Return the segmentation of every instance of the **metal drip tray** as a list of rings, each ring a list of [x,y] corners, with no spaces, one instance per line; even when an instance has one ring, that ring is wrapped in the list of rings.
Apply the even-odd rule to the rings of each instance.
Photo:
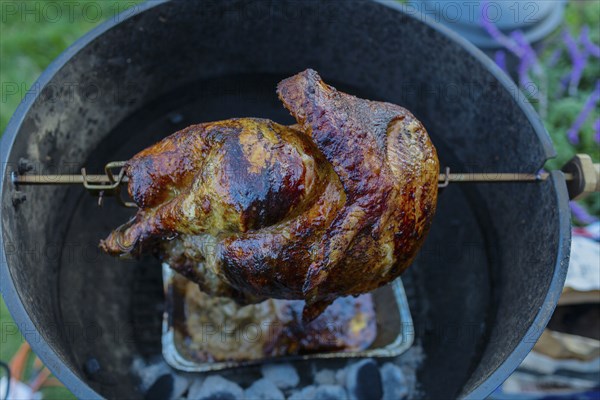
[[[194,372],[213,371],[259,364],[264,362],[321,359],[375,357],[384,358],[395,357],[403,353],[412,346],[414,338],[413,324],[405,292],[400,278],[390,284],[372,292],[370,297],[373,308],[374,337],[369,345],[363,350],[330,350],[311,352],[307,354],[298,354],[273,356],[267,355],[245,359],[240,359],[239,354],[232,354],[235,360],[212,359],[200,360],[192,355],[190,351],[190,338],[182,327],[186,326],[185,316],[180,311],[184,300],[181,291],[174,290],[176,274],[167,264],[163,264],[163,280],[166,304],[163,320],[162,347],[162,353],[167,363],[172,367],[181,371]],[[210,334],[220,338],[232,333],[227,331],[227,325],[211,326]],[[232,353],[238,353],[240,349],[232,347]],[[202,309],[195,311],[202,313]]]

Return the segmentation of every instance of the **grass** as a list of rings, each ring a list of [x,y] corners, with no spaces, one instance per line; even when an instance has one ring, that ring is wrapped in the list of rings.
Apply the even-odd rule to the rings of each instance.
[[[12,1],[0,0],[0,82],[3,88],[0,103],[0,132],[4,131],[11,115],[39,75],[67,46],[102,21],[129,7],[135,6],[136,1],[96,1],[84,0],[52,2],[38,1]],[[548,116],[545,121],[558,153],[557,159],[548,161],[547,168],[556,169],[578,152],[590,153],[596,162],[600,162],[600,149],[594,141],[592,122],[599,117],[598,106],[582,128],[580,145],[573,145],[567,140],[566,133],[579,113],[600,75],[600,65],[597,59],[590,60],[575,96],[558,95],[559,80],[572,69],[570,61],[565,51],[555,65],[549,66],[553,51],[564,45],[558,32],[548,39],[546,49],[539,55],[548,80]],[[564,24],[577,36],[582,26],[587,25],[591,27],[590,37],[595,44],[600,43],[600,1],[579,1],[568,3]],[[9,361],[23,340],[20,334],[10,334],[14,325],[3,301],[0,301],[0,359]],[[50,399],[74,398],[65,388],[44,388],[44,397]],[[593,215],[600,216],[600,196],[596,195],[589,198],[583,203]],[[62,13],[59,18],[56,9]]]

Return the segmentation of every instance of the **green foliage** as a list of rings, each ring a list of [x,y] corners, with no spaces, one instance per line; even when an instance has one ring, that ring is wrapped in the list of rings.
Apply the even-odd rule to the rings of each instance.
[[[594,133],[593,122],[600,117],[598,104],[583,124],[579,135],[580,141],[577,145],[571,144],[567,138],[567,132],[580,113],[600,77],[600,60],[590,56],[578,87],[577,93],[569,94],[567,90],[561,90],[561,79],[568,75],[573,67],[560,31],[545,41],[544,48],[539,56],[546,75],[548,91],[548,106],[544,123],[554,143],[557,153],[557,157],[546,164],[546,169],[558,169],[577,153],[588,153],[596,163],[600,162],[600,147],[594,140]],[[584,25],[590,27],[589,36],[592,42],[598,45],[600,41],[600,1],[574,1],[567,5],[565,17],[566,26],[575,38],[579,36]],[[595,194],[580,202],[593,215],[600,216],[600,195]],[[555,64],[551,65],[552,57],[557,49],[561,49],[561,56]]]
[[[567,8],[567,11],[564,18],[566,26],[570,27],[579,28],[585,25],[592,27],[594,27],[597,36],[592,39],[596,39],[595,43],[597,43],[597,39],[599,39],[600,33],[598,24],[600,17],[600,2],[595,0],[577,0],[575,1],[570,1]]]

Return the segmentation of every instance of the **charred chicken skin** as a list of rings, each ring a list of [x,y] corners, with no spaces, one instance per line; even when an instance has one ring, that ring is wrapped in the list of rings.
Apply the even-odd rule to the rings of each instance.
[[[120,255],[148,250],[155,251],[176,270],[199,285],[202,290],[212,295],[231,297],[242,303],[254,303],[267,298],[302,299],[306,301],[302,317],[307,321],[316,318],[336,297],[366,293],[395,279],[411,264],[428,231],[436,208],[439,167],[436,151],[421,123],[407,110],[394,104],[365,100],[343,93],[324,83],[316,72],[310,69],[279,82],[277,94],[296,121],[297,125],[285,126],[266,119],[244,118],[193,125],[136,154],[126,165],[130,195],[140,208],[131,221],[112,232],[99,246],[109,254]]]

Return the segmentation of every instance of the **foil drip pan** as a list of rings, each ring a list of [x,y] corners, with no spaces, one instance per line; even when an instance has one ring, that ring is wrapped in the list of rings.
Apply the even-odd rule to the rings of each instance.
[[[190,336],[184,327],[188,321],[181,309],[184,302],[184,295],[176,289],[178,275],[167,264],[163,264],[163,281],[166,304],[163,320],[162,351],[164,358],[169,365],[177,370],[189,372],[206,372],[254,365],[266,362],[341,358],[363,358],[367,357],[386,358],[395,357],[405,352],[412,346],[414,339],[414,329],[406,295],[400,277],[390,284],[371,292],[366,304],[372,305],[372,313],[367,315],[373,320],[365,322],[372,325],[374,329],[361,331],[363,335],[371,335],[368,345],[362,350],[317,349],[305,354],[281,355],[274,356],[266,354],[259,357],[240,359],[239,348],[232,347],[232,356],[239,358],[234,360],[198,359],[190,350]],[[228,335],[227,328],[219,325],[213,325],[206,335]],[[365,304],[359,298],[355,310]],[[355,326],[355,320],[362,320],[358,314],[350,326]],[[195,312],[203,312],[202,307]],[[207,312],[215,312],[206,308]]]

